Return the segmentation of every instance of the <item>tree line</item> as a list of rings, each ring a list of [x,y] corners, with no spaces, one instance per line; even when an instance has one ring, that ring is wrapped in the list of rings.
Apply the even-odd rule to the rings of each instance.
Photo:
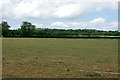
[[[75,29],[77,30],[70,29],[66,29],[68,30],[64,29],[57,29],[41,28],[36,28],[36,26],[31,23],[26,21],[22,22],[21,26],[20,27],[20,28],[13,30],[9,29],[11,28],[6,21],[3,21],[0,23],[1,27],[0,29],[2,29],[2,36],[5,37],[98,37],[103,36],[101,37],[108,36],[120,36],[120,32],[116,31],[104,31],[100,30],[84,29]]]

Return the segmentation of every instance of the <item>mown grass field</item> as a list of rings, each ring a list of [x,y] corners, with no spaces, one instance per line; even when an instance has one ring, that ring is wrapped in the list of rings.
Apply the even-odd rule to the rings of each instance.
[[[117,76],[118,70],[118,40],[116,39],[65,39],[59,38],[61,39],[51,38],[4,38],[2,39],[3,45],[2,51],[3,61],[3,78],[97,78],[115,78],[119,76]]]

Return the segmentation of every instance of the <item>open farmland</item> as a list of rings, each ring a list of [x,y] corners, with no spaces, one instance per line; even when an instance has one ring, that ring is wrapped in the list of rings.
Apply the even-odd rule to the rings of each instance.
[[[98,77],[103,78],[101,77],[110,78],[117,77],[118,69],[118,40],[116,39],[66,39],[58,38],[60,39],[52,38],[4,38],[2,39],[3,45],[2,51],[3,61],[3,77],[6,78],[87,78],[94,77],[94,78]]]

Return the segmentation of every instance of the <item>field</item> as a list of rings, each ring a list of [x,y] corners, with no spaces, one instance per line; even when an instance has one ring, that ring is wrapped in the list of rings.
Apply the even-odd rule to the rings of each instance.
[[[58,38],[60,39],[52,38],[3,38],[2,40],[3,44],[2,53],[3,59],[2,57],[3,63],[3,71],[2,69],[3,74],[3,78],[97,78],[116,78],[118,74],[118,40],[116,39],[66,39]]]

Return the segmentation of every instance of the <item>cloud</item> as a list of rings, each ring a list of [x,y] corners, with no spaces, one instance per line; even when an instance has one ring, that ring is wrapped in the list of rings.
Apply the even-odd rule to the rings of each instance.
[[[44,28],[44,25],[43,24],[39,24],[35,23],[37,24],[32,24],[36,26],[36,28]]]
[[[55,22],[49,25],[47,25],[48,28],[52,28],[63,29],[93,29],[102,30],[106,30],[106,31],[110,30],[115,31],[113,30],[118,30],[118,22],[116,21],[110,22],[106,22],[104,18],[98,18],[93,20],[92,19],[92,23],[91,21],[85,22],[65,22],[67,23],[61,22]]]
[[[75,17],[83,15],[84,11],[84,5],[81,4],[81,6],[79,2],[79,4],[77,3],[78,4],[74,3],[76,4],[70,4],[64,5],[58,8],[59,9],[55,12],[55,16],[59,18],[75,18]]]
[[[68,25],[63,23],[64,22],[55,22],[50,25],[52,27],[57,27],[57,28],[62,26],[63,27],[65,28],[69,26]]]
[[[105,19],[103,18],[98,18],[93,20],[89,21],[92,23],[104,23],[105,21]]]
[[[64,0],[65,1],[61,0],[62,1],[55,0],[49,1],[51,0],[14,0],[16,1],[12,0],[4,0],[0,1],[0,6],[2,6],[2,15],[3,13],[2,17],[8,19],[6,18],[13,19],[11,18],[16,19],[30,19],[28,18],[34,19],[38,18],[39,19],[52,19],[56,18],[65,19],[78,18],[86,15],[92,12],[93,12],[97,11],[95,12],[101,11],[105,9],[110,9],[112,10],[117,9],[117,4],[118,6],[117,1],[119,0],[101,0],[103,1],[93,0]]]
[[[101,17],[102,18],[96,18],[92,20],[84,22],[54,22],[49,24],[45,24],[33,23],[33,25],[36,25],[36,28],[44,28],[59,29],[91,29],[102,30],[109,31],[109,30],[113,31],[118,30],[118,22],[117,21],[107,22],[106,19]],[[20,23],[19,25],[15,25],[11,27],[11,29],[15,29],[20,28]],[[90,22],[93,21],[95,22]]]
[[[44,20],[43,23],[44,23],[45,20],[46,22],[50,20],[57,21],[47,25],[45,24],[42,24],[37,23],[36,26],[42,28],[53,28],[78,29],[98,29],[108,30],[110,29],[117,30],[117,24],[119,24],[115,21],[111,22],[107,22],[106,19],[102,18],[102,15],[100,18],[96,18],[87,22],[71,22],[74,19],[79,18],[79,19],[92,13],[96,12],[100,12],[104,10],[117,10],[118,8],[118,1],[120,0],[51,0],[53,1],[49,0],[0,0],[0,17],[2,17],[2,19],[9,20],[7,19],[11,20],[11,22],[17,23],[18,19],[20,21],[26,20],[30,20],[34,22],[37,21],[38,23],[40,19],[42,22],[43,18]],[[61,19],[64,21],[66,19],[70,19],[70,22],[66,21],[68,22],[60,22]],[[18,26],[14,27],[14,25],[16,25],[18,24],[13,24],[14,29],[15,28]],[[59,22],[57,22],[58,20]]]

